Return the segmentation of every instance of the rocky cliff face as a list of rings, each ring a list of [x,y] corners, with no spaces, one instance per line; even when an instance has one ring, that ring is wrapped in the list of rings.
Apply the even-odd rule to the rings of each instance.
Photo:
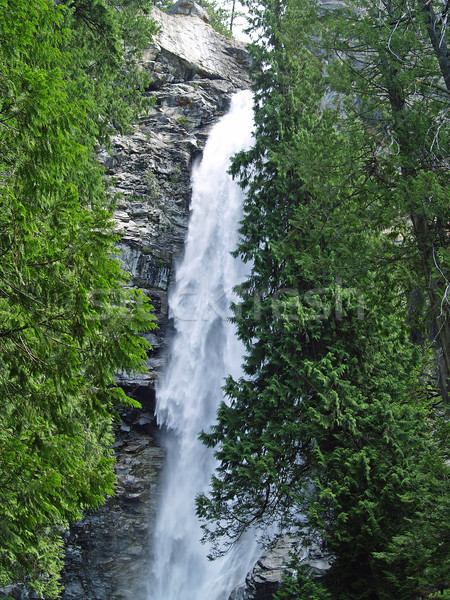
[[[151,299],[157,313],[159,329],[147,337],[154,348],[148,359],[149,374],[132,379],[125,375],[118,378],[128,392],[142,403],[142,410],[123,411],[114,446],[117,453],[117,493],[99,511],[73,526],[67,534],[67,558],[64,576],[64,600],[146,600],[146,585],[150,582],[148,542],[157,499],[158,477],[164,458],[163,450],[159,445],[153,414],[154,404],[154,381],[164,361],[164,349],[170,329],[167,296],[175,261],[182,254],[189,214],[191,168],[194,160],[201,155],[210,127],[227,109],[232,94],[239,89],[248,87],[248,57],[242,44],[228,39],[213,31],[203,10],[189,0],[180,0],[167,15],[155,8],[152,16],[160,24],[160,30],[152,45],[146,50],[142,66],[152,74],[152,86],[146,93],[155,99],[155,104],[136,124],[131,135],[114,136],[111,152],[99,151],[99,157],[111,179],[112,190],[121,194],[116,214],[117,230],[120,234],[120,259],[131,277],[130,284],[143,290]]]
[[[167,324],[167,292],[175,260],[182,252],[189,214],[191,169],[193,161],[201,154],[211,126],[228,108],[231,96],[235,91],[249,87],[247,70],[249,58],[242,44],[220,35],[205,21],[204,11],[190,0],[179,0],[168,15],[154,7],[152,16],[159,25],[160,30],[153,43],[145,52],[141,66],[152,74],[152,85],[147,92],[156,103],[135,127],[131,135],[113,137],[112,153],[100,152],[99,156],[112,180],[112,191],[122,193],[116,214],[118,232],[121,236],[120,248],[123,265],[131,276],[131,284],[141,289],[150,296],[157,313],[159,330],[149,338],[155,350],[159,350],[165,337]],[[122,383],[129,387],[142,386],[151,388],[161,361],[156,352],[149,360],[150,375],[137,380],[123,379]]]
[[[287,536],[281,536],[270,550],[259,559],[252,570],[247,576],[245,582],[234,589],[231,594],[229,600],[268,600],[272,599],[280,584],[284,574],[288,571],[290,563],[295,555],[300,564],[309,567],[314,575],[318,578],[323,577],[329,567],[330,556],[324,554],[318,543],[310,540],[306,546],[305,539],[294,538]]]

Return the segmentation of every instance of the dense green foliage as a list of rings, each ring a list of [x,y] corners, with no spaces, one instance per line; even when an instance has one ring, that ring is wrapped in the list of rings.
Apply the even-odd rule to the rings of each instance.
[[[108,197],[102,171],[94,156],[99,142],[107,144],[114,127],[125,128],[141,105],[140,86],[146,82],[134,63],[154,28],[145,15],[149,4],[143,0],[34,0],[0,0],[0,306],[1,319],[0,332],[0,586],[15,578],[27,581],[36,591],[54,597],[58,594],[58,575],[62,562],[61,531],[87,508],[102,504],[105,493],[113,493],[114,479],[110,447],[114,403],[133,403],[114,382],[114,372],[141,369],[146,357],[146,343],[137,333],[154,327],[148,299],[128,289],[119,264],[113,257],[116,237],[111,233],[113,202]]]
[[[320,535],[334,559],[326,583],[333,597],[346,600],[411,599],[449,586],[448,545],[448,446],[446,442],[448,399],[448,224],[449,216],[447,108],[448,94],[442,82],[442,69],[429,35],[427,16],[422,4],[357,2],[340,11],[328,11],[303,0],[249,2],[253,27],[262,37],[252,46],[256,129],[254,148],[235,157],[232,170],[247,190],[238,255],[253,265],[250,277],[242,284],[234,318],[246,351],[243,378],[226,382],[228,401],[220,406],[217,425],[200,436],[216,453],[219,463],[209,494],[198,497],[198,515],[213,525],[205,524],[205,538],[213,542],[215,555],[227,550],[247,529],[274,523],[290,533],[308,528]],[[324,595],[322,587],[305,591],[312,581],[292,579],[280,592],[282,598],[299,598],[306,593]]]
[[[302,568],[295,568],[295,562],[292,572],[286,572],[279,588],[274,596],[275,600],[290,600],[294,599],[321,600],[332,600],[332,596],[322,582],[315,580],[314,576],[310,569]]]

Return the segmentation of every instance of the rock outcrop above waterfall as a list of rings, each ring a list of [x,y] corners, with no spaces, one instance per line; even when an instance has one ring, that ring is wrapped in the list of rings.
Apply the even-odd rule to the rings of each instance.
[[[232,94],[239,89],[247,88],[249,83],[246,69],[248,58],[243,45],[216,33],[206,21],[203,9],[189,0],[180,0],[167,15],[155,7],[152,16],[160,25],[160,31],[145,53],[142,65],[152,75],[152,83],[146,94],[154,98],[154,104],[127,135],[118,134],[113,138],[111,151],[99,150],[99,158],[110,178],[112,191],[120,193],[116,216],[121,261],[131,277],[130,284],[143,290],[152,300],[158,319],[159,329],[147,336],[153,347],[148,359],[149,374],[133,378],[127,375],[117,376],[122,385],[143,404],[143,409],[123,411],[114,446],[117,456],[118,491],[97,513],[90,515],[67,531],[67,558],[63,581],[66,588],[61,600],[145,600],[147,596],[151,518],[157,504],[157,485],[164,454],[158,443],[153,417],[155,377],[164,361],[164,349],[169,320],[167,296],[175,262],[182,252],[188,223],[191,189],[190,180],[193,161],[201,154],[211,126],[228,108]]]
[[[194,79],[203,79],[228,81],[238,88],[248,85],[248,77],[245,70],[249,67],[249,58],[244,45],[219,34],[209,24],[207,15],[204,10],[193,2],[188,0],[181,0],[170,8],[167,14],[155,8],[152,16],[162,29],[156,37],[154,46],[146,52],[144,59],[149,61],[155,75],[155,82],[159,76],[166,80],[168,75],[177,79],[181,77],[185,82]],[[153,62],[156,50],[157,65]],[[191,20],[186,19],[186,15],[190,16]]]
[[[245,583],[241,584],[232,591],[229,600],[271,600],[279,585],[285,573],[290,569],[289,565],[293,556],[297,555],[300,564],[309,566],[314,574],[318,577],[324,576],[329,566],[329,557],[322,552],[318,544],[309,542],[307,547],[303,539],[282,536],[276,542],[273,547],[258,560],[251,572],[247,575]]]

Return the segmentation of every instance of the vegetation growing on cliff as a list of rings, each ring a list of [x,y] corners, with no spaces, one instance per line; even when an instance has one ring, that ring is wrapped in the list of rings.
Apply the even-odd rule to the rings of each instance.
[[[153,32],[153,23],[145,16],[150,3],[145,0],[0,0],[0,313],[0,585],[19,578],[39,593],[55,598],[58,593],[58,574],[62,564],[62,530],[86,509],[101,504],[114,485],[110,447],[113,407],[116,402],[133,403],[114,382],[114,372],[142,369],[147,344],[137,333],[154,327],[148,299],[126,288],[126,281],[114,256],[115,236],[111,234],[113,205],[107,195],[102,169],[94,158],[98,142],[106,144],[114,129],[126,129],[143,100],[139,89],[146,79],[136,68],[137,57]]]
[[[445,5],[436,5],[433,19],[421,2],[359,0],[333,12],[303,0],[248,2],[252,27],[261,38],[252,46],[256,131],[254,148],[235,157],[232,171],[248,191],[237,254],[252,265],[251,275],[240,287],[241,302],[235,307],[235,321],[246,350],[243,378],[226,380],[227,401],[219,409],[217,425],[200,437],[214,449],[220,462],[209,494],[198,497],[198,513],[205,521],[205,538],[213,542],[216,554],[221,554],[249,528],[276,522],[283,531],[297,532],[307,525],[312,534],[319,534],[334,558],[326,584],[333,598],[349,600],[410,599],[449,587],[448,546],[448,423],[449,281],[448,96],[444,61],[429,29],[434,17],[441,44],[445,44]],[[303,577],[288,581],[279,598],[295,598],[308,587]],[[317,597],[327,597],[323,588],[315,587]]]

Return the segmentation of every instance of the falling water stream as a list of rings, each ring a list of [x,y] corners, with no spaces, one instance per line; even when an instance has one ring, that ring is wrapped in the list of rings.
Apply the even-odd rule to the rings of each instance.
[[[227,173],[232,154],[251,146],[253,118],[251,92],[243,91],[233,97],[230,111],[213,128],[208,139],[201,162],[193,171],[192,211],[184,257],[176,272],[176,281],[169,299],[170,310],[175,326],[175,334],[168,363],[157,388],[157,421],[164,433],[167,456],[162,485],[162,494],[152,542],[153,572],[148,589],[148,600],[227,600],[232,589],[243,580],[255,561],[257,549],[253,539],[244,541],[221,559],[211,562],[207,559],[208,548],[200,542],[201,528],[195,513],[195,498],[198,493],[207,489],[215,466],[214,454],[198,441],[198,433],[214,424],[217,407],[223,398],[222,386],[226,375],[240,376],[243,349],[235,334],[234,326],[227,320],[232,290],[245,276],[245,266],[230,254],[238,242],[238,225],[242,212],[242,191]]]

